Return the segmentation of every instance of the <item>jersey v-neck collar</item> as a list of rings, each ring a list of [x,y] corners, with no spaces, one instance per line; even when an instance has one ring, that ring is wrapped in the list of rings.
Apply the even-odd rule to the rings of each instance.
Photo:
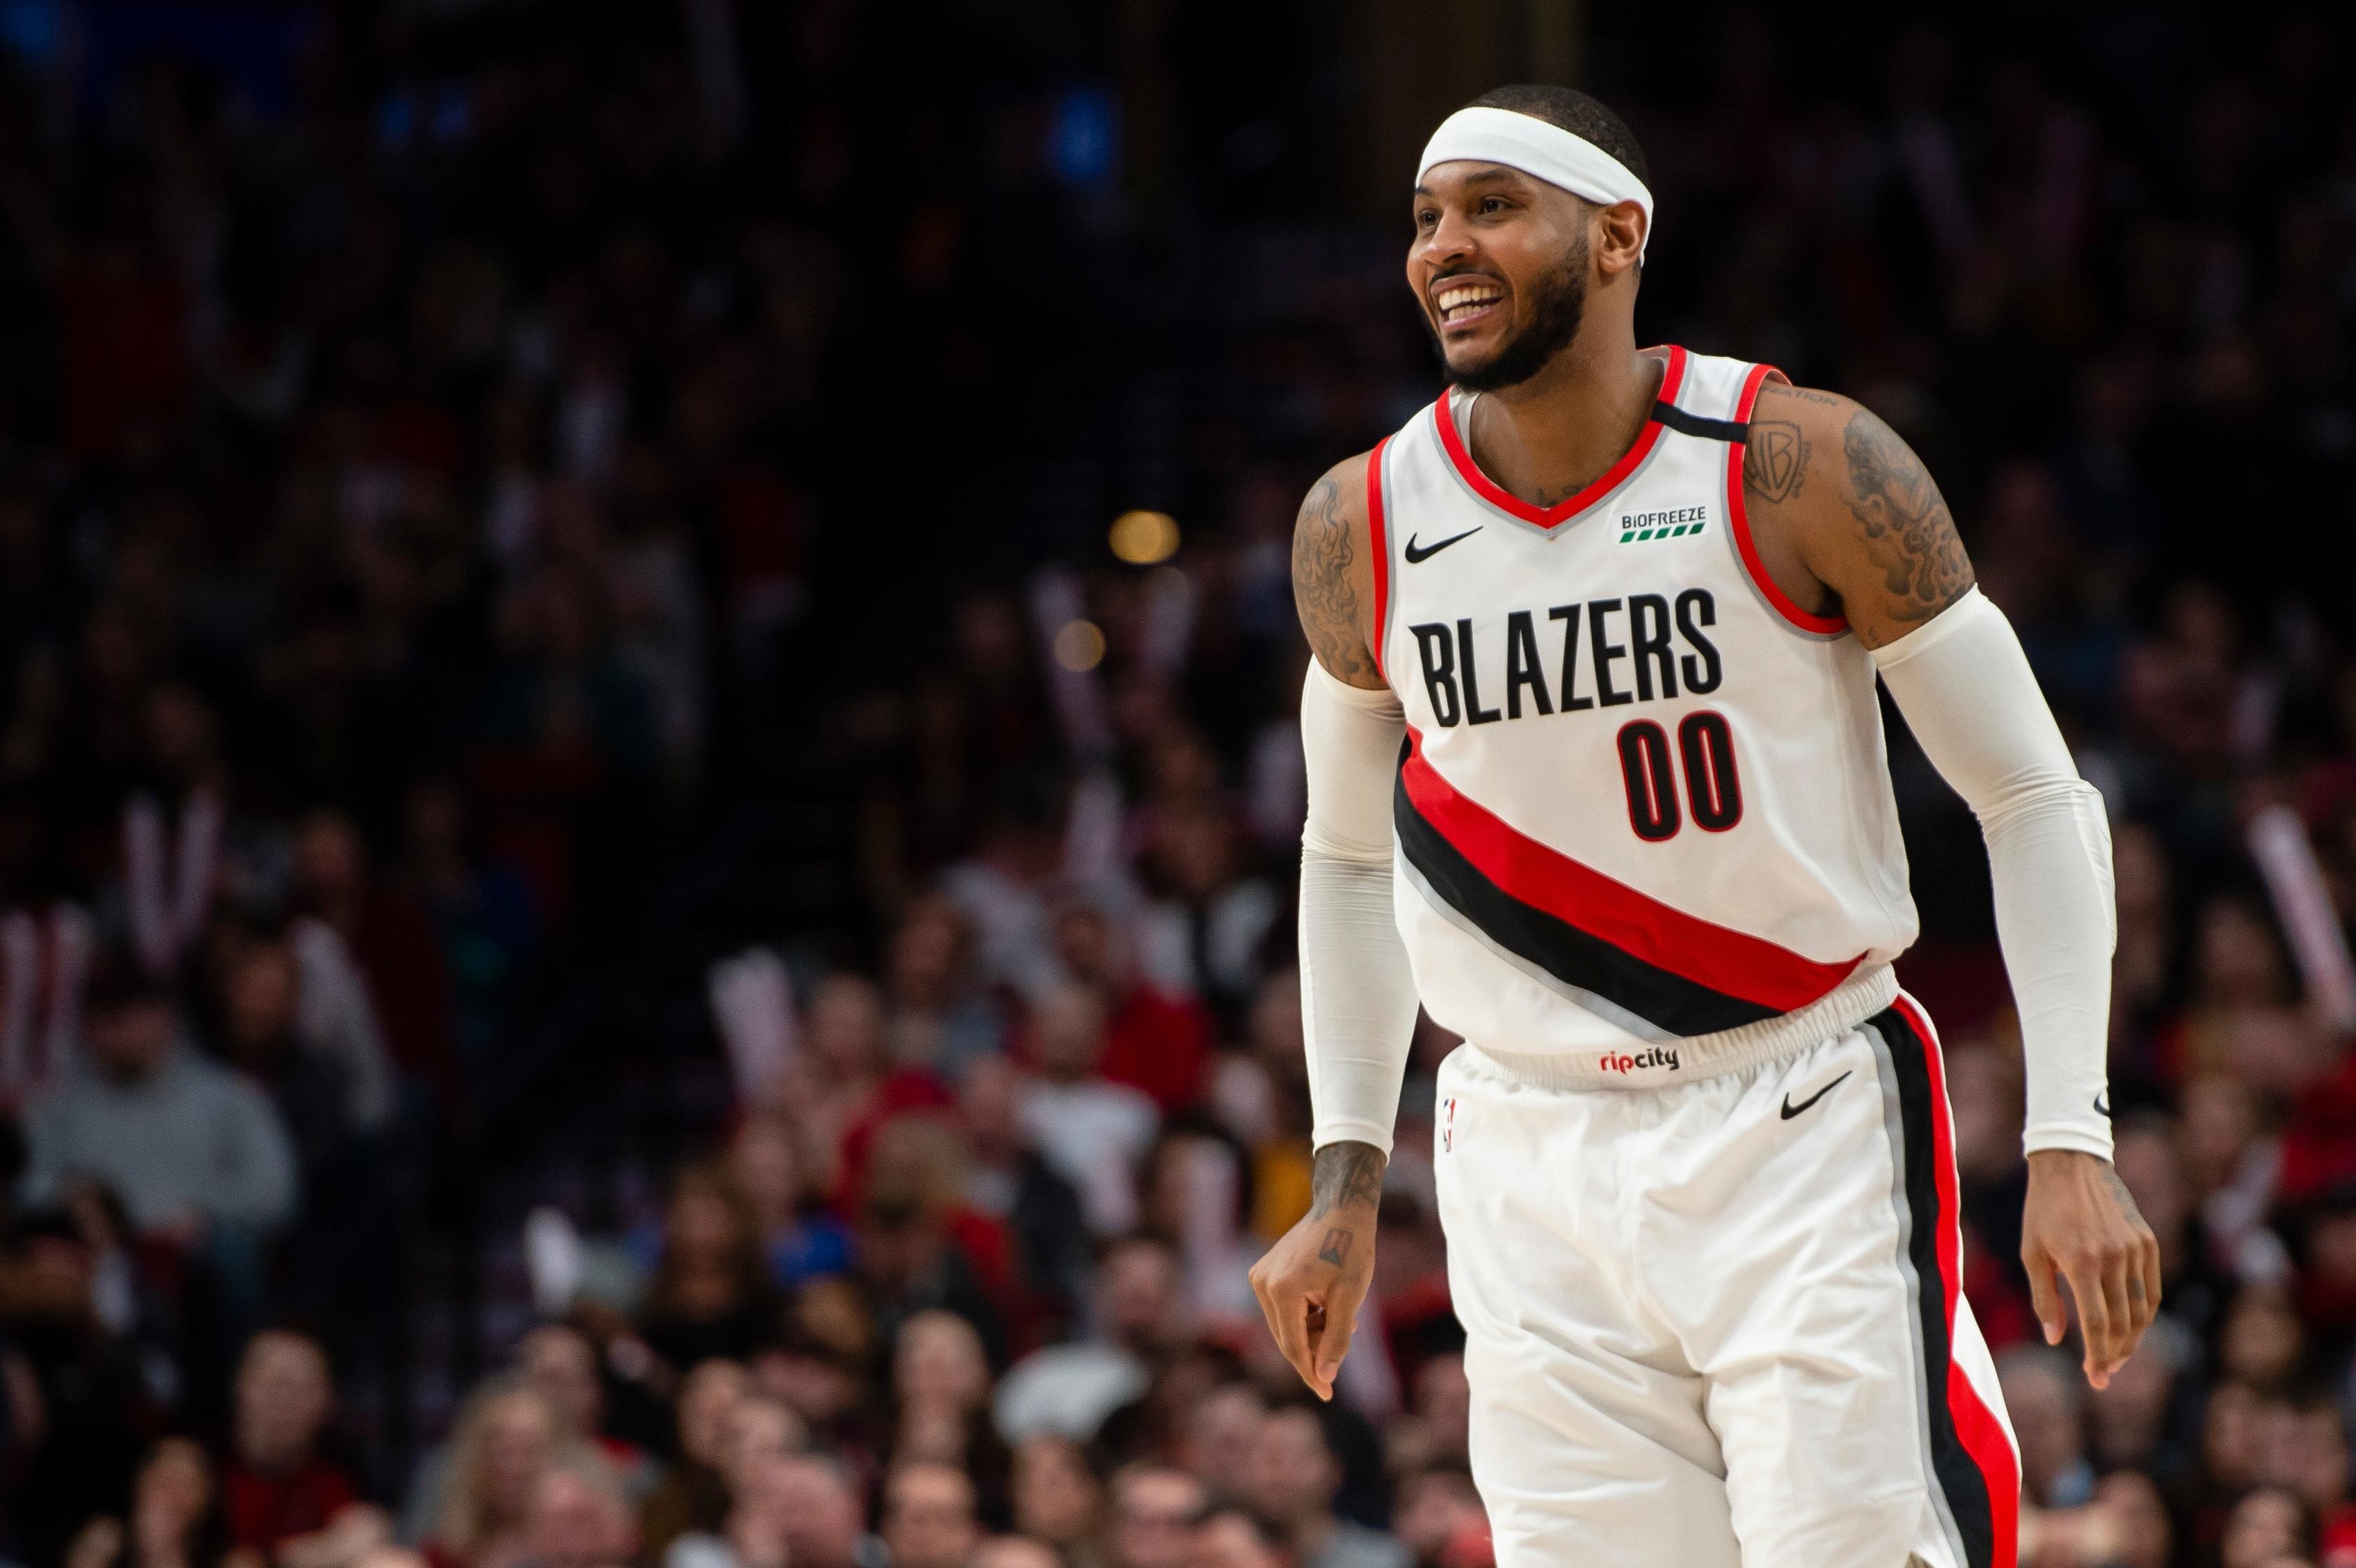
[[[1437,427],[1441,445],[1457,474],[1479,499],[1511,517],[1548,532],[1582,516],[1626,482],[1650,455],[1664,429],[1658,411],[1665,405],[1674,407],[1686,370],[1687,354],[1684,347],[1673,345],[1666,348],[1666,364],[1651,415],[1631,446],[1604,474],[1577,494],[1555,505],[1542,507],[1519,498],[1485,475],[1478,466],[1456,424],[1451,407],[1455,388],[1445,389],[1435,407]]]

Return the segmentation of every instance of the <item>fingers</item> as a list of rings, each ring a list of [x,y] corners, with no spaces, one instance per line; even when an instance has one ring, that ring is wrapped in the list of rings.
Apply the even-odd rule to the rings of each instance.
[[[2103,1286],[2103,1269],[2090,1259],[2079,1256],[2064,1263],[2062,1271],[2077,1307],[2084,1349],[2083,1368],[2089,1382],[2098,1389],[2106,1386],[2111,1361],[2110,1351],[2113,1341],[2112,1310]]]
[[[2139,1260],[2124,1248],[2118,1254],[2103,1257],[2096,1269],[2109,1330],[2109,1340],[2096,1367],[2103,1380],[2094,1386],[2103,1387],[2130,1355],[2140,1329],[2135,1319],[2128,1283],[2131,1271],[2135,1275],[2137,1290],[2141,1287]]]
[[[2156,1317],[2162,1294],[2158,1244],[2147,1230],[2138,1235],[2120,1272],[2126,1311],[2125,1342],[2120,1354],[2121,1364],[2132,1355],[2141,1338]]]
[[[1273,1337],[1282,1355],[1312,1390],[1330,1399],[1330,1387],[1320,1387],[1315,1373],[1310,1340],[1310,1320],[1312,1307],[1306,1292],[1287,1283],[1254,1275],[1253,1284]]]
[[[1348,1351],[1355,1329],[1358,1300],[1344,1301],[1343,1297],[1348,1294],[1345,1289],[1335,1292],[1327,1304],[1325,1327],[1315,1350],[1315,1362],[1322,1392],[1330,1399],[1340,1367]]]
[[[2053,1261],[2040,1248],[2024,1250],[2023,1262],[2030,1288],[2032,1307],[2049,1345],[2059,1345],[2066,1331],[2066,1316],[2056,1283]]]

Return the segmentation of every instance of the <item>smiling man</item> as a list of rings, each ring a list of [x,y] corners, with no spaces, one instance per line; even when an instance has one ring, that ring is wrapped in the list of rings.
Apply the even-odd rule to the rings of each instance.
[[[1963,1296],[1953,1136],[1936,1033],[1891,971],[1918,929],[1881,737],[1877,678],[1982,825],[2028,1063],[2026,1262],[2048,1339],[2066,1334],[2065,1281],[2096,1387],[2125,1361],[2158,1304],[2158,1248],[2113,1168],[2104,1062],[2113,926],[2108,832],[2099,795],[2081,780],[2005,616],[1978,592],[1946,505],[1915,454],[1877,417],[1844,397],[1791,387],[1770,367],[1635,343],[1633,311],[1655,216],[1641,149],[1610,109],[1563,88],[1499,89],[1441,123],[1419,166],[1407,274],[1454,386],[1389,440],[1329,472],[1301,509],[1292,573],[1313,659],[1301,709],[1311,795],[1301,882],[1302,991],[1317,1143],[1313,1210],[1256,1267],[1253,1279],[1278,1342],[1312,1388],[1330,1398],[1371,1278],[1377,1204],[1417,1003],[1467,1040],[1440,1069],[1433,1157],[1472,1395],[1472,1458],[1504,1568],[1621,1561],[1708,1568],[1988,1568],[2014,1563],[2019,1467],[1987,1351]]]

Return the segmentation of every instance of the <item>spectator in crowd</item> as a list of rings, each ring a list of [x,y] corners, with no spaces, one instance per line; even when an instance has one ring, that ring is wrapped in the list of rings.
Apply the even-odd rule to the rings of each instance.
[[[434,1568],[514,1568],[531,1560],[535,1505],[540,1483],[562,1450],[554,1416],[539,1395],[511,1379],[488,1384],[471,1398],[455,1429],[442,1513],[425,1551]]]
[[[250,1339],[234,1384],[231,1450],[220,1471],[221,1509],[230,1542],[271,1563],[338,1563],[388,1535],[382,1512],[363,1503],[355,1477],[321,1453],[321,1441],[334,1409],[334,1390],[326,1354],[316,1342],[291,1330],[272,1328]]]
[[[1406,1568],[1407,1552],[1396,1540],[1335,1515],[1333,1503],[1342,1486],[1341,1467],[1319,1410],[1293,1401],[1273,1410],[1261,1424],[1244,1491],[1248,1503],[1280,1531],[1288,1553],[1304,1568]]]
[[[782,1115],[768,1114],[748,1116],[729,1144],[727,1171],[746,1200],[774,1285],[789,1288],[814,1275],[841,1274],[850,1266],[850,1233],[838,1218],[823,1210],[793,1124]]]
[[[1180,1264],[1173,1247],[1156,1236],[1140,1233],[1117,1239],[1104,1249],[1098,1277],[1097,1333],[1092,1339],[1042,1348],[1012,1368],[997,1391],[996,1417],[1001,1431],[1018,1438],[1035,1431],[1055,1431],[1083,1441],[1093,1437],[1108,1415],[1144,1392],[1165,1358],[1186,1343],[1191,1329],[1180,1287]]]
[[[1108,1489],[1111,1512],[1108,1568],[1186,1568],[1193,1552],[1194,1526],[1205,1509],[1207,1496],[1201,1483],[1183,1470],[1140,1462],[1125,1467],[1112,1477]]]
[[[1059,1568],[1063,1562],[1061,1555],[1044,1542],[1023,1535],[1007,1534],[988,1538],[976,1547],[970,1562],[972,1568]]]
[[[284,1125],[263,1093],[197,1051],[184,1038],[179,1014],[166,988],[134,972],[121,971],[90,997],[86,1061],[27,1114],[28,1158],[22,1195],[30,1202],[53,1201],[75,1179],[95,1179],[120,1195],[138,1231],[202,1261],[220,1285],[228,1322],[250,1322],[262,1289],[260,1245],[292,1218],[297,1199],[294,1159]]]
[[[2286,1561],[2308,1561],[2312,1551],[2312,1525],[2297,1498],[2283,1488],[2263,1488],[2246,1494],[2229,1514],[2219,1554],[2220,1568],[2275,1568]]]
[[[1292,1559],[1270,1525],[1248,1509],[1234,1506],[1221,1506],[1204,1519],[1195,1530],[1191,1562],[1194,1568],[1282,1568]]]
[[[226,1059],[269,1094],[295,1145],[299,1175],[309,1187],[328,1174],[359,1133],[352,1061],[309,1047],[298,1033],[299,981],[294,951],[284,941],[255,935],[235,943],[220,962],[221,1049]]]
[[[2148,1475],[2136,1469],[2119,1469],[2106,1475],[2097,1488],[2096,1500],[2115,1539],[2109,1552],[2122,1568],[2167,1568],[2175,1562],[2178,1529],[2160,1488]]]
[[[807,1568],[885,1568],[888,1561],[882,1543],[864,1529],[864,1514],[856,1483],[838,1461],[822,1456],[795,1455],[770,1461],[764,1470],[765,1483],[781,1520],[787,1563]]]
[[[1468,1471],[1445,1466],[1404,1473],[1398,1484],[1395,1534],[1418,1568],[1442,1568],[1443,1564],[1461,1562],[1489,1531],[1485,1514]]]
[[[1121,932],[1106,911],[1087,902],[1067,906],[1055,920],[1055,951],[1061,965],[1077,985],[1093,994],[1105,1022],[1106,1045],[1098,1067],[1107,1082],[1134,1088],[1151,1097],[1165,1115],[1186,1109],[1195,1098],[1212,1044],[1215,1022],[1202,1003],[1190,996],[1168,996],[1140,976],[1121,946]]]
[[[763,1563],[781,1561],[785,1547],[784,1505],[774,1484],[775,1462],[804,1450],[809,1434],[799,1417],[784,1402],[758,1392],[745,1392],[729,1407],[718,1447],[717,1491],[712,1495],[721,1520],[716,1531],[693,1528],[679,1534],[660,1555],[666,1568],[695,1568],[699,1564]]]
[[[629,1568],[636,1561],[636,1530],[630,1509],[617,1480],[601,1460],[580,1449],[569,1458],[547,1466],[532,1489],[528,1529],[530,1568]]]
[[[891,1568],[964,1568],[980,1538],[974,1485],[964,1470],[954,1464],[918,1460],[896,1465],[884,1483],[884,1509],[881,1537]]]
[[[1034,1007],[1030,1046],[1036,1076],[1023,1093],[1023,1124],[1033,1142],[1080,1195],[1088,1228],[1101,1236],[1133,1228],[1139,1216],[1134,1168],[1151,1140],[1157,1118],[1152,1102],[1136,1089],[1104,1079],[1098,1071],[1105,1046],[1105,1019],[1101,1000],[1087,989],[1066,986],[1045,994]]]
[[[1079,1444],[1053,1433],[1042,1433],[1023,1439],[1014,1449],[1011,1488],[1012,1520],[1016,1533],[1044,1542],[1080,1568],[1103,1568],[1096,1546],[1100,1522],[1101,1489]]]
[[[999,1011],[974,984],[971,973],[972,931],[957,905],[939,894],[926,894],[915,900],[898,923],[886,961],[891,1060],[899,1064],[923,1067],[955,1082],[975,1064],[994,1058],[1004,1047],[1004,1025]]]
[[[853,1253],[854,1274],[879,1337],[888,1341],[914,1314],[937,1307],[966,1318],[993,1352],[1002,1345],[1004,1316],[1000,1305],[1011,1282],[1007,1243],[1002,1227],[965,1205],[964,1145],[953,1125],[937,1115],[914,1114],[894,1116],[877,1128],[862,1179]]]
[[[1053,1168],[1025,1130],[1022,1115],[1023,1081],[1018,1070],[1003,1057],[977,1061],[968,1071],[960,1089],[959,1119],[970,1157],[965,1196],[969,1206],[1003,1222],[1013,1243],[1016,1267],[1027,1296],[1028,1316],[1052,1328],[1061,1328],[1070,1320],[1083,1294],[1089,1264],[1089,1249],[1080,1198],[1073,1186]]]
[[[2043,1507],[2068,1508],[2085,1502],[2095,1479],[2083,1450],[2084,1389],[2067,1357],[2032,1345],[2008,1350],[1998,1366],[2000,1382],[2020,1452],[2023,1495]]]
[[[714,1359],[694,1366],[680,1385],[677,1397],[676,1455],[667,1476],[642,1504],[639,1532],[647,1552],[659,1560],[676,1539],[690,1532],[715,1533],[727,1517],[730,1499],[723,1471],[730,1419],[750,1387],[744,1367],[732,1360]]]
[[[515,1368],[523,1383],[539,1394],[554,1420],[560,1441],[594,1447],[626,1489],[645,1488],[653,1468],[650,1457],[636,1445],[605,1430],[607,1401],[600,1372],[598,1346],[587,1331],[572,1322],[548,1322],[534,1326],[516,1347]]]
[[[893,1374],[895,1405],[888,1452],[895,1464],[926,1462],[952,1467],[968,1478],[993,1513],[1002,1511],[1011,1457],[990,1416],[991,1372],[982,1339],[969,1321],[942,1308],[913,1315],[902,1327],[894,1347]]]
[[[1181,1451],[1186,1468],[1205,1485],[1215,1503],[1222,1506],[1244,1501],[1248,1479],[1253,1472],[1260,1431],[1269,1414],[1267,1400],[1255,1384],[1239,1379],[1210,1388],[1194,1404],[1181,1435]]]
[[[222,1522],[212,1467],[199,1446],[186,1438],[166,1438],[154,1446],[140,1466],[133,1486],[127,1520],[96,1516],[84,1526],[63,1560],[68,1568],[202,1568],[223,1561],[230,1543]]]
[[[667,1210],[663,1245],[640,1312],[640,1334],[651,1349],[674,1368],[684,1369],[715,1358],[740,1361],[772,1333],[779,1305],[750,1203],[721,1167],[701,1165],[680,1172]]]

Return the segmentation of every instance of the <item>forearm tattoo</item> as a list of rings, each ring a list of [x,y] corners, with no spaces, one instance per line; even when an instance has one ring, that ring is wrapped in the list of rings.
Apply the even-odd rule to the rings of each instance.
[[[1971,586],[1974,576],[1949,510],[1922,462],[1893,432],[1872,414],[1860,410],[1849,419],[1843,439],[1849,490],[1846,502],[1861,525],[1869,559],[1883,576],[1890,617],[1902,623],[1927,620],[1950,605]]]
[[[1313,652],[1331,673],[1347,684],[1372,686],[1379,679],[1366,648],[1366,636],[1360,624],[1358,597],[1351,573],[1355,549],[1349,520],[1342,510],[1339,485],[1328,477],[1315,485],[1299,511],[1293,542],[1291,572],[1299,620]]]
[[[1312,1167],[1312,1216],[1322,1218],[1343,1207],[1378,1205],[1387,1157],[1381,1150],[1363,1142],[1344,1141],[1327,1145],[1316,1152]]]

